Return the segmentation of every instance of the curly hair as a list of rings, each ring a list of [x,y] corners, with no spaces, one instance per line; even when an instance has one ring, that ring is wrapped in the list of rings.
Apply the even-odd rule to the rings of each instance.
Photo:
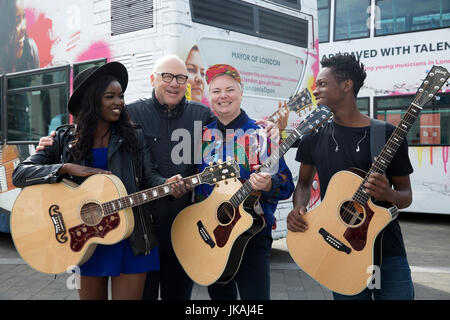
[[[364,64],[359,61],[354,55],[344,54],[339,53],[330,57],[324,56],[321,61],[321,64],[323,68],[329,67],[332,70],[337,81],[341,82],[345,80],[352,80],[353,84],[354,95],[356,98],[360,89],[363,85],[367,75],[364,68]]]
[[[94,133],[98,123],[101,118],[102,97],[106,89],[113,81],[117,81],[116,78],[110,75],[105,75],[101,77],[85,91],[81,99],[81,107],[76,120],[77,127],[74,140],[72,141],[74,158],[78,162],[85,158],[89,162],[93,161],[92,149],[94,140]],[[110,129],[117,135],[124,139],[124,148],[132,157],[134,161],[138,164],[140,160],[141,149],[139,145],[135,130],[134,124],[125,108],[121,113],[118,121],[111,123]]]

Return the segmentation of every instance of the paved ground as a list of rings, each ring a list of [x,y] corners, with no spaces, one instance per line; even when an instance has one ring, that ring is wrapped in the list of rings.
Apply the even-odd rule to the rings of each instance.
[[[411,265],[416,297],[417,300],[450,300],[450,216],[438,216],[412,215],[408,218],[405,214],[401,214],[400,222],[404,236],[409,261]],[[74,278],[72,274],[64,274],[56,276],[44,275],[32,269],[21,259],[16,251],[9,235],[0,233],[0,300],[78,300],[77,290],[69,289],[74,287]],[[274,241],[272,253],[271,270],[271,296],[273,300],[332,300],[331,292],[319,284],[303,272],[290,258],[284,239]],[[209,298],[205,287],[195,285],[193,292],[193,300],[208,300]]]

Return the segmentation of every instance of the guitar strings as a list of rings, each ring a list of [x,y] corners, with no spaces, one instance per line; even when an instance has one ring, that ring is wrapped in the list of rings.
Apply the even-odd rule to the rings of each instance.
[[[407,123],[411,127],[414,122],[417,118],[420,111],[415,110],[416,116],[410,112],[413,111],[416,103],[419,98],[420,94],[415,97],[415,98],[406,112],[399,125],[395,129],[380,153],[367,174],[364,178],[353,198],[355,200],[360,204],[365,204],[368,200],[370,196],[363,190],[365,190],[364,185],[367,181],[370,174],[374,172],[383,173],[397,151],[407,134],[409,130],[405,130],[399,127],[403,123]],[[398,137],[398,143],[397,143],[393,137]],[[378,161],[379,159],[384,160],[384,163]],[[390,150],[389,152],[386,150]]]
[[[340,216],[343,218],[344,222],[351,221],[352,217],[353,218],[361,220],[364,219],[359,216],[362,214],[363,214],[356,209],[353,202],[347,202],[341,207],[342,209],[343,207],[344,215]]]

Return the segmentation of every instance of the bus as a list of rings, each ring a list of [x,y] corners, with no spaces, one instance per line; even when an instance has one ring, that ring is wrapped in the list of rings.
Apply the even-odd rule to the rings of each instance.
[[[365,85],[361,88],[357,102],[360,110],[374,118],[382,119],[397,125],[412,101],[417,90],[433,65],[440,65],[450,71],[450,0],[318,0],[319,36],[319,52],[320,58],[338,53],[355,55],[364,63],[367,75]],[[426,105],[408,134],[409,154],[414,171],[411,177],[413,201],[410,207],[403,210],[410,212],[441,214],[450,214],[450,164],[448,159],[450,143],[450,87],[447,83],[433,101]]]
[[[187,98],[209,105],[205,78],[205,72],[208,67],[217,63],[231,64],[240,71],[244,87],[243,107],[250,117],[260,119],[270,116],[277,110],[279,101],[287,101],[301,90],[312,90],[319,67],[317,4],[315,0],[71,0],[64,1],[44,0],[11,0],[1,2],[0,35],[7,46],[0,50],[1,97],[0,210],[0,231],[9,232],[9,215],[15,199],[20,191],[11,184],[11,175],[16,165],[34,151],[39,139],[61,124],[71,121],[66,105],[70,94],[72,79],[80,71],[94,64],[102,64],[108,61],[120,61],[128,68],[129,82],[125,99],[127,103],[153,95],[150,78],[156,59],[167,54],[176,54],[186,63],[189,75]],[[274,231],[274,239],[286,235],[285,219],[292,206],[288,200],[279,204],[277,212],[278,227]],[[287,130],[298,124],[299,118],[291,110]],[[287,155],[295,167],[295,150]],[[15,16],[15,22],[6,18]]]

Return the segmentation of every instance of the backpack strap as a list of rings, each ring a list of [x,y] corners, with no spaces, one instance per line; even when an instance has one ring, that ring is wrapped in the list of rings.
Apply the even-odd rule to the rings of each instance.
[[[376,159],[376,158],[380,153],[386,142],[386,122],[381,120],[375,119],[371,119],[370,134],[370,141],[371,159],[373,163]]]

